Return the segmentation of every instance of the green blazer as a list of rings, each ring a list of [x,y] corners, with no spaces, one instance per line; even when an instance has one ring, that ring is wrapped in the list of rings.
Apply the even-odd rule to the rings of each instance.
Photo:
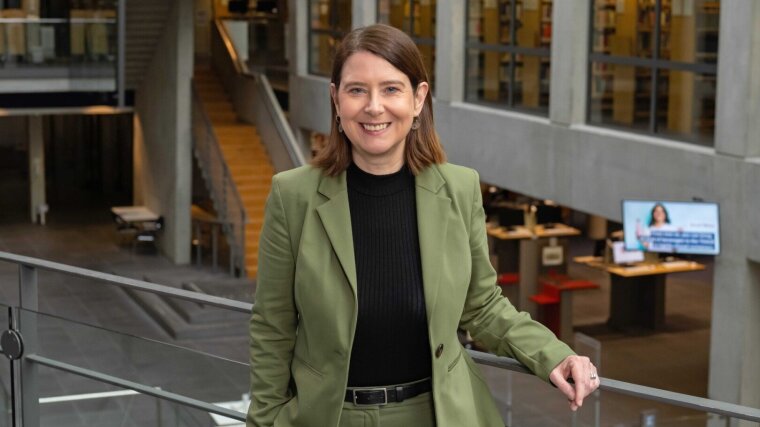
[[[246,426],[338,426],[348,376],[349,362],[357,317],[357,280],[345,172],[336,177],[327,177],[317,168],[306,166],[278,174],[273,178],[259,245],[257,289],[250,325],[251,347],[251,401]],[[504,426],[481,372],[457,340],[457,328],[462,327],[496,354],[516,358],[545,381],[553,368],[573,352],[548,330],[525,313],[519,312],[501,295],[489,257],[478,174],[473,170],[449,164],[429,166],[415,178],[418,227],[424,291],[428,318],[434,406],[438,426]]]

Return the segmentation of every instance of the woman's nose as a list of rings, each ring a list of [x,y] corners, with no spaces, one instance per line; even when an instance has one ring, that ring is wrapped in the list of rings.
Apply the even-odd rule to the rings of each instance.
[[[365,113],[372,115],[377,115],[381,114],[384,110],[383,104],[379,94],[372,93],[369,97],[367,104],[365,107]]]

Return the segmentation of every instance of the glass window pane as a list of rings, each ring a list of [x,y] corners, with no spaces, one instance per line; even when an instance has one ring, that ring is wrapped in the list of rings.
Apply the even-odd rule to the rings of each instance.
[[[339,40],[332,36],[332,35],[320,33],[312,33],[311,38],[311,48],[309,69],[310,73],[320,75],[327,76],[331,75],[332,61],[335,49]]]
[[[414,7],[412,34],[416,37],[426,39],[433,39],[435,35],[436,1],[434,0],[414,0]]]
[[[546,48],[550,48],[552,26],[551,23],[552,1],[548,0],[523,0],[523,2],[518,4],[515,10],[518,24],[516,34],[516,39],[517,45],[521,47],[538,48],[542,47]]]
[[[511,44],[511,38],[510,28],[511,18],[511,0],[471,0],[468,4],[468,41],[474,43],[480,43],[496,45],[499,44]]]
[[[706,145],[711,145],[713,139],[715,124],[716,79],[714,74],[699,74],[687,71],[669,70],[661,70],[658,83],[660,96],[658,100],[657,113],[657,132],[666,135],[695,142]]]
[[[336,19],[334,29],[345,34],[351,30],[352,14],[352,0],[333,0],[333,6],[335,10]]]
[[[549,84],[550,78],[549,57],[526,55],[517,55],[517,60],[515,64],[514,97],[514,106],[529,109],[536,109],[548,113],[549,101]]]
[[[467,80],[466,97],[468,101],[508,104],[509,78],[509,65],[512,55],[508,53],[493,51],[484,51],[476,49],[468,49],[467,58]]]
[[[313,29],[329,30],[332,28],[331,24],[330,2],[327,0],[311,0],[310,5],[310,28]]]
[[[716,63],[718,48],[719,10],[720,2],[703,0],[691,1],[678,0],[672,3],[664,2],[662,6],[662,33],[660,43],[660,58],[682,62],[697,63]]]
[[[310,41],[309,72],[315,74],[329,76],[332,65],[332,60],[336,46],[344,34],[351,30],[351,0],[310,0]]]
[[[650,58],[653,56],[654,34],[656,18],[656,0],[594,0],[593,41],[592,47],[593,52],[622,56],[630,56]]]
[[[386,24],[402,30],[407,33],[411,33],[412,29],[411,27],[412,23],[411,16],[411,0],[380,0],[378,3],[378,22]]]
[[[591,86],[589,112],[589,122],[597,124],[604,124],[634,128],[645,131],[649,129],[652,87],[651,82],[651,70],[647,68],[642,68],[624,65],[597,63],[592,63]]]

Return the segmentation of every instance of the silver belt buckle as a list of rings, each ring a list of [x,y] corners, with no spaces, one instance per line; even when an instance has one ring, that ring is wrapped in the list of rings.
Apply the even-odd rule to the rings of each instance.
[[[382,406],[388,404],[388,395],[387,388],[380,388],[356,389],[352,391],[353,395],[353,402],[355,406]],[[374,392],[377,391],[383,391],[384,401],[380,403],[357,403],[357,392]]]

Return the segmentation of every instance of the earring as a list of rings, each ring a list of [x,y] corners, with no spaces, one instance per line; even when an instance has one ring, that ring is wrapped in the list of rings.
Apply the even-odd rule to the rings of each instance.
[[[341,121],[339,116],[336,115],[335,120],[336,120],[339,133],[343,133],[344,131],[342,127]]]
[[[419,116],[415,116],[412,123],[411,128],[412,130],[416,130],[420,128],[420,123]]]

